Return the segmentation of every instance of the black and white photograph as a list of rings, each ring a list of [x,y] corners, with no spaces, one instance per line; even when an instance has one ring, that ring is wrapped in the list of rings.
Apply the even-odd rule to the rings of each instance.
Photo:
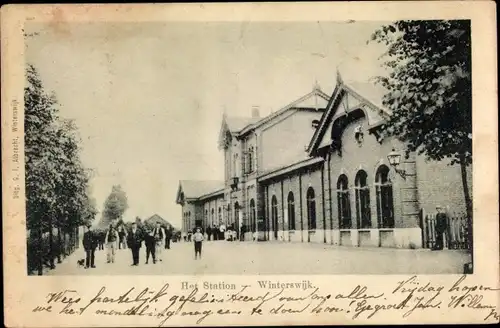
[[[468,274],[473,272],[473,237],[471,25],[469,20],[423,20],[367,21],[348,20],[320,22],[226,22],[70,23],[63,25],[28,23],[24,26],[26,81],[24,97],[27,275],[81,275],[286,274]]]
[[[498,192],[498,131],[495,6],[487,1],[367,1],[361,2],[216,3],[6,5],[0,9],[2,102],[2,197],[5,325],[15,327],[129,327],[334,325],[499,323]]]

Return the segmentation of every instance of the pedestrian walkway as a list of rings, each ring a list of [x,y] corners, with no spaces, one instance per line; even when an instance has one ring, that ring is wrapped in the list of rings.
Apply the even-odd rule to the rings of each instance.
[[[171,249],[163,251],[163,261],[145,265],[145,247],[140,248],[140,266],[131,266],[132,258],[130,249],[117,250],[115,263],[106,264],[106,250],[96,251],[96,269],[85,269],[77,266],[77,260],[86,257],[82,247],[47,274],[52,275],[193,275],[216,274],[389,274],[463,274],[463,265],[471,260],[466,251],[448,250],[433,252],[426,249],[359,248],[343,247],[321,244],[270,242],[249,242],[205,241],[203,245],[203,258],[195,261],[193,244],[189,242],[171,243]]]

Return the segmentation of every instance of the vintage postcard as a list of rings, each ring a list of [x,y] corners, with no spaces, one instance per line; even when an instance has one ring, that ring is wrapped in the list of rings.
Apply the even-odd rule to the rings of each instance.
[[[363,324],[498,323],[500,319],[497,103],[496,20],[494,3],[486,1],[375,2],[94,5],[12,5],[1,7],[2,153],[5,326],[14,327],[103,327]]]

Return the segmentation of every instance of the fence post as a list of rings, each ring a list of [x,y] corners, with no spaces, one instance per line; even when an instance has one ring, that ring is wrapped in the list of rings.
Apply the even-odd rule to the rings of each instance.
[[[425,210],[422,208],[420,211],[420,223],[422,242],[422,246],[423,248],[427,248],[426,246],[427,242],[426,233],[425,215]]]

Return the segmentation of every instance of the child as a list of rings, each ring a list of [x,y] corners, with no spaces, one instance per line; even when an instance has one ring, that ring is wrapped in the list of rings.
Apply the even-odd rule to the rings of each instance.
[[[197,259],[197,258],[198,253],[200,258],[201,258],[202,244],[203,239],[204,241],[204,237],[202,233],[200,228],[197,228],[196,231],[193,236],[195,253],[195,259]]]

